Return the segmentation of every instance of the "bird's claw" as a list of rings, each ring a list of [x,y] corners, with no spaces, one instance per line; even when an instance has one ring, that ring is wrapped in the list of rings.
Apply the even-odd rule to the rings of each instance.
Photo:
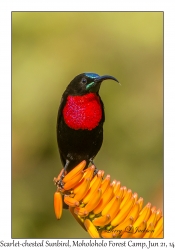
[[[99,170],[97,168],[93,161],[93,159],[91,159],[89,160],[92,165],[94,165],[95,169],[94,170],[93,177],[97,174]]]
[[[64,168],[60,173],[57,178],[55,176],[54,180],[53,180],[57,188],[57,190],[60,190],[60,192],[63,188],[64,190],[64,184],[63,179],[65,175],[65,173]]]
[[[59,178],[61,179],[56,182],[57,189],[64,189],[64,182],[61,180],[64,178]]]

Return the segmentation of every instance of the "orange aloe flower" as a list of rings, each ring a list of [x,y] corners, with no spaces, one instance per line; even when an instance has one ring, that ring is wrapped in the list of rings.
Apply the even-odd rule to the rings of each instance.
[[[149,203],[143,207],[143,198],[138,198],[138,193],[132,193],[132,190],[122,186],[120,182],[115,180],[111,182],[110,174],[104,178],[104,171],[99,169],[98,173],[94,176],[95,165],[93,165],[84,170],[87,162],[83,161],[79,164],[63,178],[64,187],[59,187],[58,182],[63,170],[60,173],[57,178],[54,178],[54,181],[57,186],[57,190],[54,195],[54,207],[56,218],[60,220],[62,213],[63,205],[62,200],[62,196],[64,197],[64,201],[69,207],[70,212],[77,221],[89,234],[93,238],[163,238],[163,218],[162,211]]]

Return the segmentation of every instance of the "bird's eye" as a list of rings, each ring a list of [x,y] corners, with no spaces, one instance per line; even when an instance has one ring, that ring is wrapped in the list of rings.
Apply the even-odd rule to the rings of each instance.
[[[86,78],[82,78],[81,83],[86,84],[87,83],[87,79]]]

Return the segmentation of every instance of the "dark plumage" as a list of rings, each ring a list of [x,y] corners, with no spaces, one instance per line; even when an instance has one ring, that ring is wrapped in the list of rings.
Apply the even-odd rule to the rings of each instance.
[[[103,124],[105,120],[104,107],[103,103],[99,95],[99,91],[101,83],[104,80],[110,79],[114,80],[118,82],[118,80],[111,76],[106,75],[104,76],[100,76],[94,73],[84,73],[75,77],[70,83],[63,94],[58,112],[57,125],[57,139],[60,156],[62,163],[64,167],[67,172],[71,171],[77,164],[86,159],[88,167],[89,162],[92,162],[94,158],[100,149],[103,141]]]

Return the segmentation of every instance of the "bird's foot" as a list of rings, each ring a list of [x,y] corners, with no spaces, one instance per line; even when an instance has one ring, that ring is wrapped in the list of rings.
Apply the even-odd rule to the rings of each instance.
[[[64,178],[62,178],[58,181],[57,181],[56,185],[58,189],[63,189],[64,187],[64,182],[61,180]]]
[[[64,184],[63,180],[65,176],[67,173],[67,168],[70,162],[69,160],[66,160],[66,163],[64,167],[61,171],[57,178],[54,178],[55,185],[57,186],[57,189],[61,191],[63,188],[64,190]]]
[[[53,181],[54,181],[55,185],[57,186],[57,190],[62,191],[60,190],[64,189],[64,184],[63,179],[65,175],[65,169],[63,168],[57,178],[55,177]]]
[[[57,191],[62,191],[64,188],[64,183],[62,179],[64,178],[57,179],[59,178],[54,178],[54,182],[57,188]]]
[[[95,166],[95,168],[93,176],[95,176],[98,172],[99,171],[95,165],[92,158],[89,160],[91,164]]]

